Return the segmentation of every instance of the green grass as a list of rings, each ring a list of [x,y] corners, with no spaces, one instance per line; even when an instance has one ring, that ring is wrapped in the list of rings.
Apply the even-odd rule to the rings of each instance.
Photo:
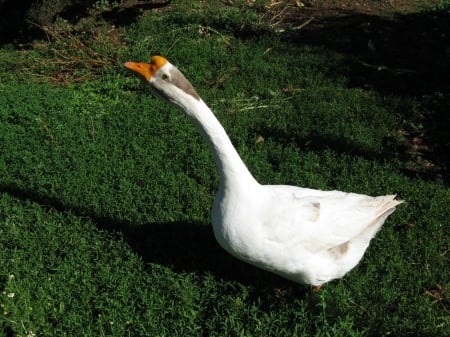
[[[429,121],[420,118],[432,107],[430,93],[408,97],[369,86],[353,86],[347,55],[326,47],[297,41],[266,31],[258,20],[259,8],[235,8],[226,6],[206,8],[175,4],[172,10],[144,16],[129,27],[120,28],[128,46],[117,51],[118,66],[101,71],[91,80],[65,86],[39,82],[19,70],[25,51],[1,50],[0,115],[0,336],[386,336],[450,336],[450,278],[449,211],[450,193],[446,176],[418,167],[413,147],[398,134],[400,129],[427,135]],[[318,295],[305,286],[294,284],[234,260],[215,243],[209,223],[210,208],[219,179],[209,151],[187,118],[178,110],[145,92],[139,82],[120,66],[125,60],[146,60],[156,52],[166,55],[184,72],[219,117],[250,170],[261,183],[290,184],[319,189],[336,189],[374,195],[394,193],[408,202],[400,206],[374,240],[361,263],[344,278],[327,284]],[[447,98],[449,93],[443,86],[435,96]],[[15,62],[17,71],[6,65]],[[265,138],[263,142],[255,142],[259,135]],[[241,36],[239,27],[247,27]]]

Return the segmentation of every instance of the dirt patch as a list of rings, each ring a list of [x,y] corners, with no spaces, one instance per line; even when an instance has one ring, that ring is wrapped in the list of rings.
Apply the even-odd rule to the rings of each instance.
[[[395,11],[396,12],[413,12],[419,10],[423,3],[422,1],[406,0],[381,0],[377,1],[371,0],[362,1],[340,0],[320,0],[318,1],[303,1],[303,4],[308,8],[313,8],[324,11],[331,10],[348,10],[380,15]],[[292,4],[299,5],[301,6],[301,2],[293,0],[295,1],[288,1]]]
[[[330,18],[334,18],[351,15],[364,15],[388,17],[395,15],[417,13],[424,8],[423,1],[395,0],[381,0],[377,1],[371,0],[354,1],[348,0],[319,0],[305,1],[295,0],[275,1],[275,0],[266,6],[268,14],[267,18],[271,25],[280,30],[286,29],[294,23],[302,22],[313,19],[315,23],[319,23]],[[438,1],[428,1],[428,4],[431,6]]]
[[[405,0],[362,0],[358,1],[346,0],[307,0],[303,1],[295,0],[287,0],[283,1],[272,1],[267,7],[289,6],[293,9],[296,8],[304,12],[314,12],[316,15],[321,16],[335,15],[342,11],[353,11],[376,15],[388,15],[395,12],[398,13],[409,13],[416,12],[424,8],[423,1]],[[434,5],[438,1],[428,1],[428,5]]]

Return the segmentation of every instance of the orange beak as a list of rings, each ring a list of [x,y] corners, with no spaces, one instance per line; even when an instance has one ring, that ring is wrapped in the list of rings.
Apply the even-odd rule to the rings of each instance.
[[[151,64],[142,62],[125,62],[124,66],[134,72],[147,82],[148,82],[153,75],[154,71]]]

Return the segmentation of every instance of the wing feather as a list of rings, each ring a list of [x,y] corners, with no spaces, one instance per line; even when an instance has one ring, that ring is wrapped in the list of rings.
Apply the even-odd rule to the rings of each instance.
[[[270,205],[282,205],[275,209],[268,207],[265,226],[267,236],[272,241],[282,242],[304,248],[311,252],[334,248],[341,245],[363,233],[369,226],[378,226],[372,235],[376,233],[388,215],[394,211],[397,204],[402,202],[394,200],[395,196],[374,197],[363,195],[338,191],[322,191],[283,185],[281,186],[270,186],[274,200]]]

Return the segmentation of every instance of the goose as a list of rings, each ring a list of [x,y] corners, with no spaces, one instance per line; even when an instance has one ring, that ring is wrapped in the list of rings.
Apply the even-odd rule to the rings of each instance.
[[[220,182],[211,211],[211,219],[214,235],[220,246],[233,256],[247,263],[298,283],[311,285],[318,290],[324,283],[341,278],[358,264],[372,239],[380,229],[387,218],[404,201],[395,199],[397,195],[371,196],[334,190],[328,191],[284,185],[262,185],[257,182],[240,157],[223,127],[215,116],[180,70],[173,65],[163,56],[157,55],[151,58],[151,62],[126,62],[124,66],[136,74],[148,85],[152,92],[180,108],[184,111],[196,127],[211,150],[219,173]]]

